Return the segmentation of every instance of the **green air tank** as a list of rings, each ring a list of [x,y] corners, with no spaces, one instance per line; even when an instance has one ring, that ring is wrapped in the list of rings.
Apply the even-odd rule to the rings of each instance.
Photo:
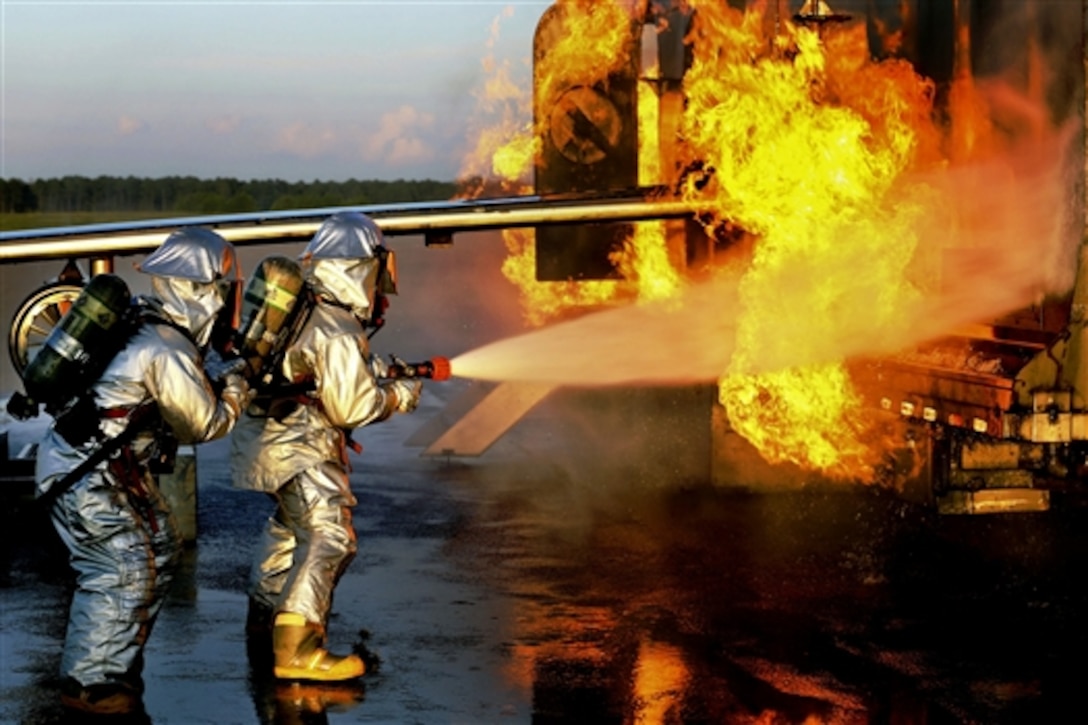
[[[126,313],[131,304],[131,293],[126,283],[118,275],[100,274],[91,279],[69,309],[58,322],[23,372],[23,380],[27,395],[34,401],[45,404],[47,412],[58,410],[81,393],[97,379],[124,342]]]

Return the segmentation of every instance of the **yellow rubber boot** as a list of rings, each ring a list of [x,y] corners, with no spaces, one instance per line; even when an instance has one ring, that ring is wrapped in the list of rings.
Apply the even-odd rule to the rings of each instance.
[[[323,628],[319,625],[307,622],[303,616],[295,613],[280,613],[275,617],[272,635],[275,677],[280,679],[330,682],[347,680],[362,676],[366,669],[361,658],[355,655],[339,656],[331,654],[323,648]]]

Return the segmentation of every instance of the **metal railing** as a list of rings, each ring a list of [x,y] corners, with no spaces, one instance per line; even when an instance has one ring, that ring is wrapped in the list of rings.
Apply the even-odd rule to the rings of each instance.
[[[429,242],[461,232],[551,225],[646,221],[690,217],[701,211],[694,204],[664,195],[662,188],[650,187],[612,195],[536,195],[499,198],[334,207],[300,210],[185,217],[0,232],[0,264],[54,259],[97,258],[148,252],[157,247],[171,230],[187,226],[210,227],[237,246],[307,241],[327,216],[340,211],[355,210],[371,216],[388,236],[423,235]]]

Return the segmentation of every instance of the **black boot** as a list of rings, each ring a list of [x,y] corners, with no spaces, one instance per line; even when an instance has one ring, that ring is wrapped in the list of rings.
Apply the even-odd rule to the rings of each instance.
[[[74,680],[67,680],[62,686],[60,698],[63,707],[69,710],[99,716],[134,716],[143,712],[143,704],[139,693],[131,687],[120,683],[108,683],[83,686]]]

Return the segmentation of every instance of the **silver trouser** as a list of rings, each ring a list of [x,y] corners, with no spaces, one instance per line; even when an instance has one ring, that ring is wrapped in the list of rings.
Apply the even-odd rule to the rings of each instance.
[[[355,503],[345,470],[335,464],[326,462],[292,478],[275,492],[274,496],[278,503],[276,513],[268,520],[251,573],[250,596],[279,612],[291,612],[303,615],[308,622],[326,624],[334,589],[340,577],[356,553],[357,547],[351,508]]]
[[[70,553],[70,562],[76,573],[76,588],[72,599],[60,672],[85,686],[122,681],[141,688],[142,651],[171,582],[181,542],[173,516],[155,484],[146,476],[146,495],[138,498],[127,493],[106,474],[95,470],[60,495],[52,508],[52,521]]]

